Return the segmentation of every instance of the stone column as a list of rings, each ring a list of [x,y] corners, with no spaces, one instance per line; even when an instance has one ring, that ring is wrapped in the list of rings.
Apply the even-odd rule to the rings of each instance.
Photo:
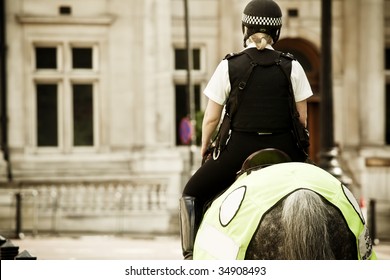
[[[172,53],[171,42],[170,0],[146,0],[142,1],[143,5],[142,47],[143,59],[142,72],[143,85],[142,86],[143,91],[138,93],[143,95],[144,108],[139,108],[143,113],[144,144],[147,146],[157,146],[161,147],[161,143],[167,145],[172,140],[170,135],[171,129],[170,124],[172,123],[171,116],[173,100],[172,101],[171,64],[172,59],[170,59]]]
[[[335,112],[335,114],[340,114],[344,118],[336,118],[336,120],[342,120],[342,125],[336,123],[337,131],[341,133],[342,137],[342,142],[344,146],[351,146],[355,147],[359,145],[360,141],[360,105],[359,82],[359,61],[360,53],[359,49],[360,31],[358,27],[360,21],[358,15],[360,10],[359,5],[356,5],[357,0],[344,0],[344,11],[342,17],[344,17],[342,29],[344,29],[340,40],[335,43],[342,45],[340,46],[342,61],[340,67],[340,72],[343,76],[343,88],[339,97],[335,96],[335,99],[343,103],[336,107],[343,112]]]
[[[360,11],[360,25],[356,27],[359,31],[358,33],[359,39],[359,45],[355,47],[359,49],[359,60],[360,64],[359,77],[358,83],[360,83],[359,97],[360,99],[360,137],[362,146],[372,146],[383,145],[385,140],[385,100],[384,55],[384,0],[361,0]]]
[[[241,29],[241,24],[242,12],[245,6],[249,1],[245,2],[237,0],[221,0],[219,6],[220,21],[219,32],[219,47],[221,55],[222,56],[231,52],[236,52],[240,51],[243,47],[243,37]]]

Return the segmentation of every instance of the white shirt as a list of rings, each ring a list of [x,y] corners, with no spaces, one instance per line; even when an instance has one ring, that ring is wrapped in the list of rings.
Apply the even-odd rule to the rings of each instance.
[[[225,105],[226,102],[231,89],[228,66],[228,60],[225,59],[220,62],[205,89],[204,93],[208,98],[221,105]],[[299,62],[295,60],[292,61],[291,77],[291,81],[293,89],[296,102],[302,101],[308,98],[313,95],[310,85],[303,68]],[[247,48],[256,47],[252,42]],[[267,49],[273,49],[271,45],[267,45]]]

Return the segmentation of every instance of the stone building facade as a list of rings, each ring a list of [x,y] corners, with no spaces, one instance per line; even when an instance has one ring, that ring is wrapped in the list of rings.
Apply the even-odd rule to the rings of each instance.
[[[2,114],[8,121],[2,123],[2,135],[7,134],[7,141],[1,144],[0,177],[3,206],[13,202],[13,190],[22,191],[24,199],[24,228],[36,231],[57,231],[176,232],[177,204],[183,185],[199,162],[197,149],[186,143],[183,119],[189,114],[186,90],[187,75],[184,61],[185,39],[184,0],[3,0],[6,50],[0,61],[6,65],[5,81],[6,89],[2,94],[5,105]],[[390,100],[390,37],[390,0],[333,0],[333,75],[335,139],[341,150],[341,162],[358,187],[359,193],[367,198],[390,199]],[[189,0],[189,19],[192,66],[193,105],[198,112],[205,108],[206,100],[201,93],[218,63],[226,54],[242,49],[241,13],[248,0]],[[321,1],[278,0],[284,15],[281,35],[278,48],[292,52],[304,66],[315,94],[309,101],[309,127],[312,135],[311,156],[315,161],[320,150],[319,134],[321,99],[320,82],[321,32]],[[4,222],[2,228],[13,223]]]

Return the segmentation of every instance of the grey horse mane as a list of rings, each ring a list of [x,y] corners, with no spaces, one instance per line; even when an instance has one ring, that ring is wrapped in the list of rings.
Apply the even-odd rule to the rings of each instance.
[[[301,190],[293,193],[285,199],[282,214],[282,222],[285,228],[285,250],[287,259],[296,259],[300,260],[305,259],[334,259],[335,257],[331,249],[329,235],[327,231],[327,220],[330,212],[324,207],[318,207],[323,204],[323,202],[318,194],[308,190]],[[322,236],[322,238],[316,238],[316,236]],[[301,246],[296,246],[298,244]]]
[[[353,259],[357,258],[356,240],[353,234],[349,229],[345,220],[341,213],[336,207],[325,201],[321,196],[314,192],[306,189],[301,189],[292,193],[274,206],[271,210],[264,214],[258,227],[248,246],[245,259],[277,259],[310,260]]]

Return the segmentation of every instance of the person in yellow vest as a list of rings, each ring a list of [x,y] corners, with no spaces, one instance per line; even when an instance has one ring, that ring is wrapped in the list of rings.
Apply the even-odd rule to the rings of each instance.
[[[194,246],[193,260],[209,259],[254,259],[258,258],[295,259],[376,259],[363,215],[357,202],[352,193],[337,179],[327,172],[320,168],[310,164],[294,162],[286,162],[271,165],[257,170],[250,166],[245,167],[233,185],[215,200],[205,214],[197,234]],[[300,193],[297,203],[301,210],[311,214],[312,218],[307,220],[304,213],[288,210],[286,214],[294,225],[298,228],[301,221],[302,226],[298,231],[315,230],[318,224],[319,233],[311,232],[314,236],[315,242],[311,253],[303,253],[299,255],[289,255],[280,250],[275,257],[269,252],[256,252],[257,248],[251,242],[262,227],[262,222],[274,207],[286,207],[288,198]],[[296,248],[310,246],[310,237],[302,236],[303,241],[296,240],[282,241],[278,245],[282,244]],[[342,252],[338,255],[332,251],[343,250],[342,246],[348,246],[341,240],[348,235],[352,236],[351,246],[352,254],[346,255]],[[335,209],[336,216],[321,217],[320,211],[324,201]],[[331,220],[324,224],[321,220],[334,219],[339,216],[339,222],[346,224],[344,228],[340,226],[327,232],[326,225],[333,224],[337,221]],[[318,206],[314,203],[305,208],[304,200],[307,195],[314,194],[313,199],[320,199]],[[277,228],[275,232],[282,234],[285,239],[289,232],[283,233],[283,230]],[[271,240],[257,240],[258,244],[274,241]],[[327,251],[326,245],[330,248],[329,253],[324,255],[320,251]],[[290,232],[293,238],[298,238],[298,233]],[[277,226],[277,222],[274,218],[271,226]],[[310,252],[310,247],[302,249]],[[300,242],[306,244],[292,244]],[[342,243],[332,246],[336,242]]]

